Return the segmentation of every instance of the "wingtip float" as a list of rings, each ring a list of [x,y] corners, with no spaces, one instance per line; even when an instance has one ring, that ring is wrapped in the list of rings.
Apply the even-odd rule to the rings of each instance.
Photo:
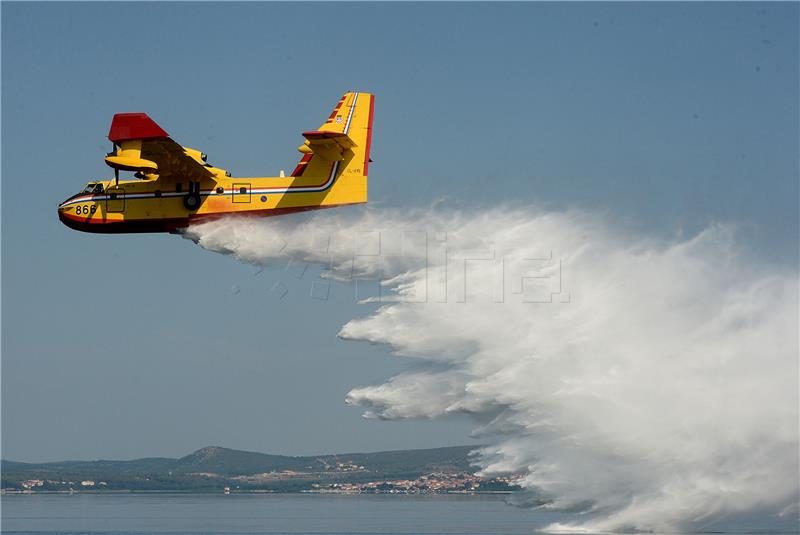
[[[367,189],[374,105],[374,95],[361,92],[348,92],[342,97],[325,123],[316,130],[304,132],[305,142],[298,149],[303,155],[290,176],[242,178],[233,177],[226,170],[210,165],[201,151],[179,145],[154,121],[144,113],[122,113],[114,116],[108,136],[114,149],[104,159],[114,170],[114,179],[89,182],[82,191],[61,203],[58,208],[59,219],[69,227],[81,231],[102,233],[177,232],[193,223],[229,215],[268,216],[367,202]],[[120,171],[134,172],[135,180],[119,180]]]

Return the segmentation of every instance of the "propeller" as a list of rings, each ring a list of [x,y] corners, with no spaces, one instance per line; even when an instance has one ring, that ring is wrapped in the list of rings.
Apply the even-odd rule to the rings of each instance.
[[[114,169],[115,181],[115,187],[118,187],[119,177],[119,169],[115,167]],[[112,151],[108,154],[110,155],[116,152],[116,143],[112,141]]]

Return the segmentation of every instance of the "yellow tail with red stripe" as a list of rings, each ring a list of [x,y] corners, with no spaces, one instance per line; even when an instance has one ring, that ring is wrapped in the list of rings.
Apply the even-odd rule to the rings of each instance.
[[[374,105],[374,96],[369,93],[348,92],[344,94],[326,121],[316,130],[302,133],[306,140],[298,149],[304,155],[291,175],[295,179],[292,186],[301,187],[307,182],[309,186],[325,181],[332,180],[329,192],[322,204],[339,204],[362,203],[367,201],[367,185],[369,169]]]

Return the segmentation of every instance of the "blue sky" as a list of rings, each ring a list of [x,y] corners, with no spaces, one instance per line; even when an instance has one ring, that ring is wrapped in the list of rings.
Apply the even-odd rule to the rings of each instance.
[[[2,3],[2,456],[19,460],[177,456],[207,444],[291,454],[468,444],[471,422],[368,422],[341,400],[351,387],[378,382],[408,365],[377,348],[336,339],[341,324],[368,311],[352,301],[353,288],[337,285],[326,302],[309,298],[311,273],[297,281],[280,267],[260,272],[170,235],[99,236],[74,232],[59,224],[55,205],[91,179],[111,176],[102,159],[110,144],[105,137],[114,112],[146,111],[179,142],[208,152],[210,161],[242,176],[273,175],[297,162],[300,132],[319,126],[344,90],[357,89],[377,94],[369,197],[377,207],[427,206],[439,198],[470,210],[509,202],[600,210],[643,232],[662,237],[691,234],[718,220],[738,224],[744,246],[766,261],[796,268],[798,251],[798,7],[797,3],[441,4]],[[267,291],[278,279],[288,286],[287,298],[278,301]]]

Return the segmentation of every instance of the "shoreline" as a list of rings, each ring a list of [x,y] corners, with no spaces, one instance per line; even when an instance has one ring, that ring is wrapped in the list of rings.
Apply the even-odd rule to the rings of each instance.
[[[266,489],[257,489],[247,490],[243,489],[231,490],[227,492],[216,490],[93,490],[45,490],[39,491],[8,489],[0,489],[0,495],[72,495],[77,494],[110,495],[155,494],[204,495],[242,495],[265,494],[288,495],[351,495],[368,496],[373,495],[377,496],[396,495],[408,496],[477,495],[508,495],[520,492],[511,490],[485,491],[453,491],[419,492],[381,491],[371,492],[363,492],[332,490],[320,490],[316,489],[295,491],[278,491]]]

